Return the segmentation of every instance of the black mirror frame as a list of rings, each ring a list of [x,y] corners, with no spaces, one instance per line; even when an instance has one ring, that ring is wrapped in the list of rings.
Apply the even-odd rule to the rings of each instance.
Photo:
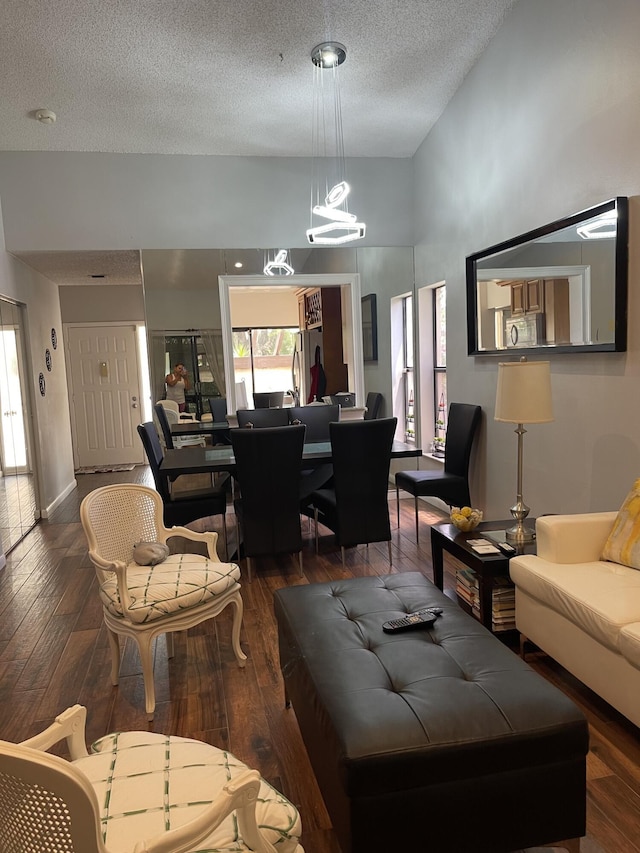
[[[609,201],[533,230],[466,257],[467,336],[469,356],[503,356],[516,353],[523,355],[538,353],[543,350],[547,353],[610,352],[624,352],[627,348],[627,333],[628,249],[628,197],[615,197]],[[480,260],[563,229],[574,226],[611,210],[617,210],[617,221],[615,255],[614,316],[614,342],[602,344],[598,343],[578,345],[539,345],[534,347],[511,349],[481,350],[478,346],[477,313],[477,264]]]

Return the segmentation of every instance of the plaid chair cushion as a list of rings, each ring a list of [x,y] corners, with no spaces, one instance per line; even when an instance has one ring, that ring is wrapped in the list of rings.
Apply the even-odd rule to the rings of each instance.
[[[173,612],[204,604],[233,587],[240,579],[240,570],[237,564],[212,561],[200,554],[173,554],[157,566],[140,566],[132,561],[127,568],[128,585],[131,604],[128,614],[132,621],[140,624],[150,622]],[[104,606],[113,616],[123,616],[123,611],[118,592],[116,577],[114,575],[100,586],[100,596]]]
[[[177,828],[198,816],[224,784],[247,769],[246,765],[227,752],[199,741],[139,731],[107,735],[93,744],[89,756],[73,762],[90,780],[96,792],[100,808],[104,843],[114,853],[130,851],[135,840],[146,838]],[[301,833],[301,823],[298,811],[286,798],[262,779],[256,807],[257,823],[269,841],[282,853],[295,850]],[[248,850],[239,836],[235,812],[191,853],[234,853]]]

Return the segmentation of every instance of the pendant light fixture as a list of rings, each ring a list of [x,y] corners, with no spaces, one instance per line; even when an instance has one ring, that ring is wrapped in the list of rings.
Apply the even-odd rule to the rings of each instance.
[[[314,47],[311,57],[314,68],[313,97],[312,164],[310,228],[306,231],[308,243],[322,245],[337,245],[363,238],[367,226],[348,210],[349,185],[346,176],[338,67],[346,60],[346,47],[336,42],[324,42]]]
[[[285,249],[280,249],[271,260],[267,257],[263,270],[264,274],[268,276],[285,275],[293,275],[295,271],[291,264],[288,261],[288,251]]]

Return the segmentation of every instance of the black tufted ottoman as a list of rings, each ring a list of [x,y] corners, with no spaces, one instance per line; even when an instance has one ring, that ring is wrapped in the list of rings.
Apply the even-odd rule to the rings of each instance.
[[[287,696],[292,702],[309,757],[344,853],[390,853],[407,850],[459,853],[499,853],[581,836],[585,831],[587,722],[577,707],[417,572],[283,588],[275,593],[275,608],[279,629],[280,657]],[[434,604],[445,611],[432,629],[389,635],[382,632],[382,622]]]

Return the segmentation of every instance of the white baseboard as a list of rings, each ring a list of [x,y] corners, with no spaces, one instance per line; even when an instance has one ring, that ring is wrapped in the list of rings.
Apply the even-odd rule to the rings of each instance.
[[[40,514],[42,518],[47,519],[55,510],[77,486],[77,480],[74,478],[56,498],[51,504],[41,510]]]

